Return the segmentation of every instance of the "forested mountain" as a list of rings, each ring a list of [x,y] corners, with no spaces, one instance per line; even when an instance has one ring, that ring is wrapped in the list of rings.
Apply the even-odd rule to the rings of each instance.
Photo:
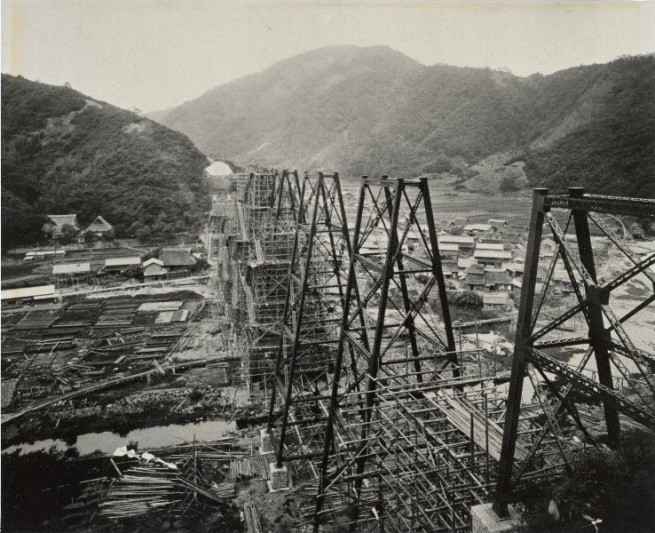
[[[114,225],[117,236],[162,236],[198,226],[211,201],[202,175],[208,160],[186,136],[138,115],[92,99],[68,87],[51,86],[2,74],[2,247],[36,241],[40,238],[45,214],[77,213],[81,224],[89,224],[97,215],[101,215]]]
[[[408,176],[444,172],[461,176],[463,185],[473,189],[504,186],[508,188],[536,184],[561,187],[574,182],[607,193],[655,196],[655,78],[655,57],[623,58],[608,64],[577,67],[546,76],[534,75],[525,79],[495,70],[423,65],[387,47],[340,46],[318,49],[283,61],[262,72],[230,82],[176,108],[153,115],[161,123],[185,133],[209,156],[233,160],[238,164],[252,163],[282,167],[337,169],[347,175],[384,173]]]

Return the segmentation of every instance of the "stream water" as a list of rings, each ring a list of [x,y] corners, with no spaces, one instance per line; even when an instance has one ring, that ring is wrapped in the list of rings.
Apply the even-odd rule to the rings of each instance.
[[[145,450],[176,445],[186,442],[191,442],[194,438],[200,442],[212,441],[225,436],[228,432],[236,429],[236,423],[219,420],[180,425],[176,424],[138,429],[131,431],[124,437],[112,432],[88,433],[77,436],[76,442],[71,447],[62,439],[48,439],[37,441],[31,444],[23,443],[10,446],[2,450],[2,454],[11,453],[20,449],[22,454],[42,450],[46,451],[54,446],[62,451],[75,446],[81,455],[87,455],[97,451],[105,453],[112,453],[116,448],[126,445],[131,441],[137,441],[140,449]]]

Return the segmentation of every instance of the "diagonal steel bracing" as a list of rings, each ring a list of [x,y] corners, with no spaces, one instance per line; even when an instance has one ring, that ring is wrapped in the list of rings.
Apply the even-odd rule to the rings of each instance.
[[[562,437],[561,425],[569,414],[584,436],[594,443],[598,437],[599,427],[585,426],[580,411],[601,413],[608,443],[615,446],[619,443],[621,424],[636,424],[655,427],[655,377],[653,373],[653,355],[633,342],[628,332],[629,321],[650,307],[655,300],[651,267],[655,262],[652,256],[638,257],[631,247],[631,243],[617,234],[598,214],[634,216],[650,220],[655,219],[655,200],[584,195],[582,188],[569,188],[569,195],[549,195],[546,189],[535,189],[513,358],[494,508],[499,515],[505,513],[513,488],[530,472],[544,467],[544,457],[550,457],[550,466],[564,465],[570,441]],[[617,313],[613,308],[612,295],[639,276],[647,288],[627,312]],[[558,247],[545,278],[541,277],[539,265],[542,232],[545,227],[549,228]],[[531,379],[535,392],[540,391],[543,417],[534,417],[534,404],[528,407],[524,401],[523,386],[526,375]],[[557,261],[568,276],[568,283],[556,287],[550,280]],[[529,428],[531,436],[526,457],[517,457],[517,450],[522,442],[521,432]],[[554,213],[563,209],[573,223],[573,232],[568,232],[569,222],[562,230]],[[600,240],[593,241],[589,220],[601,231]],[[534,368],[542,378],[551,396],[537,383],[535,373],[527,368]],[[543,281],[536,310],[533,305],[538,281]],[[562,290],[569,290],[573,296],[573,303],[562,297]],[[582,407],[573,400],[581,395],[587,398]],[[596,250],[604,241],[609,250],[598,254]],[[554,315],[547,310],[549,306],[558,310]],[[582,325],[575,326],[574,319],[581,319]],[[608,266],[616,267],[608,275]],[[564,326],[570,331],[563,335]]]

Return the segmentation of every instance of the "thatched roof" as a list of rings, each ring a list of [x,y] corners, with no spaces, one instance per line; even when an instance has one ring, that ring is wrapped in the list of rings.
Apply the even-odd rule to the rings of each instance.
[[[67,224],[72,226],[77,229],[79,229],[77,218],[77,214],[65,214],[63,215],[46,215],[47,219],[56,227],[61,228]]]
[[[113,230],[113,226],[109,223],[103,217],[99,215],[86,229],[86,231],[90,231],[94,233],[100,233],[109,232]]]
[[[159,258],[166,267],[190,267],[196,265],[196,259],[191,254],[191,248],[163,248],[160,254]]]

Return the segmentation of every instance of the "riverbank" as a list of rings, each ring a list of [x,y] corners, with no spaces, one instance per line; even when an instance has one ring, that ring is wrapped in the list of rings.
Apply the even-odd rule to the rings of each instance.
[[[36,442],[50,439],[73,443],[79,435],[109,432],[123,437],[136,430],[174,424],[179,425],[216,421],[229,423],[237,420],[258,418],[265,410],[265,406],[251,402],[245,389],[240,386],[221,386],[210,383],[216,377],[206,373],[193,372],[183,377],[165,376],[158,385],[145,389],[135,386],[128,386],[108,391],[91,399],[87,398],[62,402],[49,410],[36,412],[25,416],[18,422],[3,425],[2,449],[20,444],[29,446]]]

